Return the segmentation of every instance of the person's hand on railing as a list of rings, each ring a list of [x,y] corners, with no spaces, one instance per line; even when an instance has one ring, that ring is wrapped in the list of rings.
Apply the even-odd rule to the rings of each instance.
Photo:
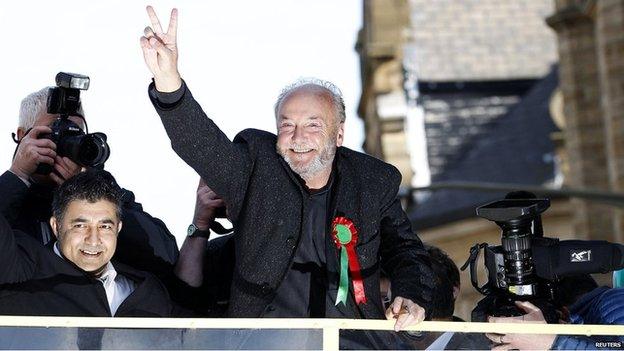
[[[386,311],[386,317],[388,320],[397,319],[394,327],[395,331],[399,331],[405,328],[419,323],[423,321],[425,317],[425,310],[416,303],[409,299],[397,296],[390,305]]]

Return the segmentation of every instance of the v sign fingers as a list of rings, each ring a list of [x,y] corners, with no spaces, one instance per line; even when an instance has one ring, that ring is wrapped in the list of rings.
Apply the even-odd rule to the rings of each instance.
[[[160,24],[160,22],[152,6],[147,6],[146,9],[152,25],[152,27],[155,32],[155,33],[159,34],[163,33],[162,28]]]
[[[143,54],[144,60],[148,68],[154,77],[160,76],[160,69],[158,63],[158,57],[156,49],[149,44],[149,40],[145,37],[141,37],[141,46]]]
[[[178,12],[176,8],[173,8],[171,12],[169,25],[168,28],[167,34],[172,37],[175,40],[173,41],[177,40],[177,22]]]
[[[154,82],[157,90],[161,92],[172,92],[177,90],[181,87],[182,83],[177,64],[178,59],[177,36],[178,11],[174,8],[171,12],[169,25],[166,33],[162,31],[162,27],[160,22],[153,7],[147,6],[146,10],[152,26],[144,28],[144,35],[141,39],[141,45],[143,52],[145,62],[154,77]]]
[[[149,39],[153,36],[159,39],[168,49],[172,51],[177,52],[177,32],[178,12],[176,8],[172,9],[168,28],[167,32],[163,32],[160,22],[157,17],[154,10],[150,5],[147,8],[148,15],[151,23],[151,27],[146,27],[144,31],[145,36]]]

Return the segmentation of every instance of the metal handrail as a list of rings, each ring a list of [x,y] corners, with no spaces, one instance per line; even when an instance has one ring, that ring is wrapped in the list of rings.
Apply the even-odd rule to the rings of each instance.
[[[493,192],[507,192],[521,190],[532,192],[538,196],[578,198],[617,207],[624,207],[624,193],[592,189],[579,189],[564,187],[558,188],[534,185],[507,183],[477,182],[465,181],[447,181],[445,182],[437,182],[425,187],[412,187],[405,190],[404,195],[412,195],[416,192],[421,191],[435,191],[444,189],[451,190],[469,190]]]

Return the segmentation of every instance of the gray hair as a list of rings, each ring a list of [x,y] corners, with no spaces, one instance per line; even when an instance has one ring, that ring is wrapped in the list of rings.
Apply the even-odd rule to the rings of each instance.
[[[21,103],[19,117],[18,127],[22,128],[26,130],[32,128],[35,124],[38,116],[42,113],[47,112],[47,102],[49,91],[52,87],[46,87],[30,94],[23,99]],[[81,116],[84,116],[84,112],[81,105],[77,111]]]
[[[331,82],[311,77],[313,78],[301,78],[283,88],[279,95],[274,107],[275,118],[278,119],[278,111],[285,98],[291,93],[305,86],[312,86],[328,93],[329,94],[337,116],[339,123],[343,123],[346,119],[345,106],[342,94],[339,88]]]

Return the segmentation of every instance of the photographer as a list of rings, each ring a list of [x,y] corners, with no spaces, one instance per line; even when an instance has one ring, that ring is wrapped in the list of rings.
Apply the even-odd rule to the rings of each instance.
[[[561,240],[544,236],[540,216],[550,205],[550,201],[525,192],[508,193],[504,200],[492,202],[477,208],[477,215],[495,222],[502,230],[501,246],[489,247],[487,243],[473,246],[470,257],[463,268],[470,266],[472,285],[486,296],[473,311],[473,318],[485,316],[490,323],[527,323],[624,324],[624,290],[605,287],[596,288],[596,284],[589,274],[612,271],[624,266],[624,245],[596,240]],[[497,345],[493,349],[583,349],[622,348],[624,336],[561,336],[546,334],[488,333],[487,337]],[[488,273],[488,284],[478,287],[475,262],[482,247],[486,253],[485,262]]]
[[[0,176],[0,212],[13,227],[31,236],[44,245],[56,240],[48,221],[50,217],[53,190],[84,168],[67,157],[62,157],[57,154],[57,146],[51,139],[41,137],[52,132],[51,127],[60,115],[47,113],[47,103],[51,88],[45,88],[27,96],[21,104],[18,129],[14,140],[18,143],[10,169]],[[123,189],[122,203],[124,222],[124,227],[119,236],[119,245],[116,255],[116,259],[134,267],[161,275],[170,270],[177,259],[178,251],[175,240],[162,221],[147,214],[139,203],[135,202],[133,192]],[[83,130],[85,129],[83,107],[79,106],[69,115],[68,120]],[[50,165],[52,170],[47,176],[36,172],[41,165]]]
[[[607,349],[620,348],[624,347],[624,336],[595,336],[591,337],[577,336],[562,336],[543,334],[538,335],[528,334],[485,334],[489,339],[498,344],[494,349],[506,350],[511,349],[594,349],[606,348]],[[569,308],[571,324],[624,325],[624,289],[618,288],[609,288],[604,286],[595,289],[583,296]],[[489,323],[546,323],[541,310],[529,302],[519,302],[515,304],[527,313],[516,317],[489,317]]]

